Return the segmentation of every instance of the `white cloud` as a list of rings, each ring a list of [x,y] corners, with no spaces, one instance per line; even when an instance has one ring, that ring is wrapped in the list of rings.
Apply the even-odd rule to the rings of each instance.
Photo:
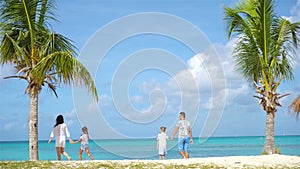
[[[64,113],[64,117],[67,118],[72,118],[76,117],[76,113],[74,109],[68,112]]]
[[[135,103],[144,103],[145,102],[145,98],[142,96],[136,95],[131,97],[131,101]]]
[[[291,16],[289,18],[292,20],[290,21],[297,22],[298,21],[299,23],[300,17],[300,0],[297,0],[297,1],[296,5],[292,8],[290,12],[291,14]]]
[[[151,81],[141,83],[141,85],[139,87],[139,91],[140,91],[145,94],[147,94],[153,90],[155,88],[160,88],[159,85],[160,87],[160,83],[154,79],[151,79]]]
[[[0,120],[5,120],[7,118],[5,116],[1,115],[0,118]]]
[[[0,83],[4,82],[6,80],[2,78],[9,76],[14,75],[14,70],[13,72],[12,66],[8,65],[4,65],[6,66],[0,66]]]
[[[145,108],[140,111],[130,112],[123,111],[122,114],[126,116],[128,119],[141,123],[147,123],[153,121],[158,118],[159,118],[166,108],[166,99],[161,92],[162,91],[155,91],[151,93],[150,100],[151,106]],[[125,110],[126,110],[126,108],[122,109]],[[127,109],[130,110],[130,108]],[[127,105],[130,106],[132,105]]]
[[[12,123],[8,123],[4,125],[4,130],[8,131],[9,130],[16,126],[16,123],[14,122],[10,122]]]
[[[248,83],[243,79],[239,73],[235,71],[234,65],[234,61],[232,56],[232,52],[236,39],[230,41],[225,45],[219,44],[215,44],[215,48],[219,54],[219,58],[221,59],[221,63],[225,75],[226,85],[225,91],[220,91],[218,95],[226,93],[227,98],[227,104],[233,100],[233,99],[241,94],[246,94],[249,89],[248,87]],[[222,77],[217,76],[213,77],[208,73],[206,65],[203,62],[203,58],[212,58],[211,61],[213,62],[215,61],[214,57],[215,53],[210,53],[210,51],[204,53],[198,54],[188,60],[189,68],[197,82],[200,88],[200,92],[212,90],[211,85],[212,78],[217,78],[213,80],[215,80]],[[217,69],[213,67],[212,70]],[[221,97],[216,95],[214,97]],[[210,103],[205,104],[209,105]],[[212,100],[212,98],[209,99]]]
[[[292,22],[299,22],[300,20],[300,0],[297,0],[296,4],[291,8],[290,12],[290,16],[281,16],[286,19],[287,19]]]
[[[111,105],[112,101],[112,98],[106,94],[102,94],[104,95],[100,95],[99,98],[99,102],[101,105],[102,106],[107,106]],[[96,105],[94,104],[92,103],[92,105]]]
[[[68,125],[66,126],[72,126],[75,122],[75,120],[69,120],[71,119],[67,120],[65,123]]]

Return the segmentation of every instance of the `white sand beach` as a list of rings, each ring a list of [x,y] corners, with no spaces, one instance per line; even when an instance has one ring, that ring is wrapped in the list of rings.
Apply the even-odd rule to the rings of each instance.
[[[240,156],[218,157],[199,158],[181,159],[159,160],[104,160],[86,161],[82,161],[62,162],[65,163],[69,163],[72,167],[76,167],[77,165],[91,163],[113,164],[118,168],[124,168],[138,166],[145,168],[151,167],[160,168],[169,167],[173,166],[174,168],[187,166],[187,168],[192,167],[200,168],[203,167],[205,168],[210,166],[212,168],[259,168],[263,167],[268,168],[300,168],[300,156],[276,155],[245,156]]]
[[[267,166],[280,165],[297,165],[297,163],[300,169],[300,157],[298,156],[279,155],[275,154],[276,155],[272,155],[250,156],[238,156],[220,157],[198,158],[182,159],[160,160],[124,160],[116,161],[114,162],[123,163],[137,162],[146,163],[153,163],[158,162],[156,163],[171,164],[177,164],[182,165],[197,164],[199,163],[204,164],[213,164],[227,166],[237,166],[244,165],[259,166],[263,165]]]
[[[103,169],[110,168],[119,168],[134,169],[145,168],[149,169],[156,168],[171,168],[169,169],[178,168],[218,168],[216,169],[223,168],[240,168],[238,169],[245,168],[257,168],[274,169],[283,168],[281,169],[291,168],[300,169],[300,156],[278,155],[262,155],[258,156],[240,156],[218,157],[199,158],[183,159],[157,160],[111,160],[77,161],[38,161],[34,162],[28,161],[0,161],[0,168],[99,168]]]

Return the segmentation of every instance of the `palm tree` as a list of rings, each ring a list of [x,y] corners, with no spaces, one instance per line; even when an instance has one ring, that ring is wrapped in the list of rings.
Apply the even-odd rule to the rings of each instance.
[[[225,19],[228,30],[228,38],[235,36],[237,39],[233,54],[236,64],[236,68],[248,81],[253,82],[256,89],[256,93],[255,97],[259,99],[259,103],[266,113],[266,141],[264,149],[267,154],[275,154],[274,133],[274,119],[277,106],[281,106],[279,100],[288,94],[280,95],[276,90],[283,80],[293,80],[293,66],[296,55],[295,52],[299,42],[300,22],[293,23],[282,17],[276,15],[273,9],[274,4],[273,0],[242,0],[233,8],[225,7]]]
[[[84,85],[92,94],[97,101],[98,99],[97,91],[93,80],[86,68],[75,58],[76,54],[74,51],[75,47],[71,43],[69,39],[50,30],[49,20],[55,20],[53,13],[54,5],[54,1],[48,0],[1,0],[0,5],[1,36],[0,57],[0,62],[2,65],[7,64],[13,64],[18,73],[13,76],[5,77],[5,79],[11,78],[24,79],[28,84],[25,92],[29,94],[30,100],[29,143],[30,160],[38,160],[38,100],[39,94],[44,86],[48,86],[54,93],[57,98],[56,86],[62,83],[69,84]]]
[[[300,111],[300,95],[298,95],[298,97],[290,104],[289,108],[289,112],[295,114],[297,119],[298,119],[298,118]]]

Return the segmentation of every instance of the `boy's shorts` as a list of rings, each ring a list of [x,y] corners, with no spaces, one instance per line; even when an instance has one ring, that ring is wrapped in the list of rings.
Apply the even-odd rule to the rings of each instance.
[[[187,137],[181,138],[178,140],[178,149],[181,151],[187,151],[188,149],[190,138],[188,135]]]

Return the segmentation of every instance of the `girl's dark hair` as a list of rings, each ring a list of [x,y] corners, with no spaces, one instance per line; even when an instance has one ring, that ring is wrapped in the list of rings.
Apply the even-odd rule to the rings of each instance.
[[[55,127],[59,125],[59,124],[63,124],[64,123],[64,119],[62,115],[58,115],[56,119],[56,124],[53,126]]]

